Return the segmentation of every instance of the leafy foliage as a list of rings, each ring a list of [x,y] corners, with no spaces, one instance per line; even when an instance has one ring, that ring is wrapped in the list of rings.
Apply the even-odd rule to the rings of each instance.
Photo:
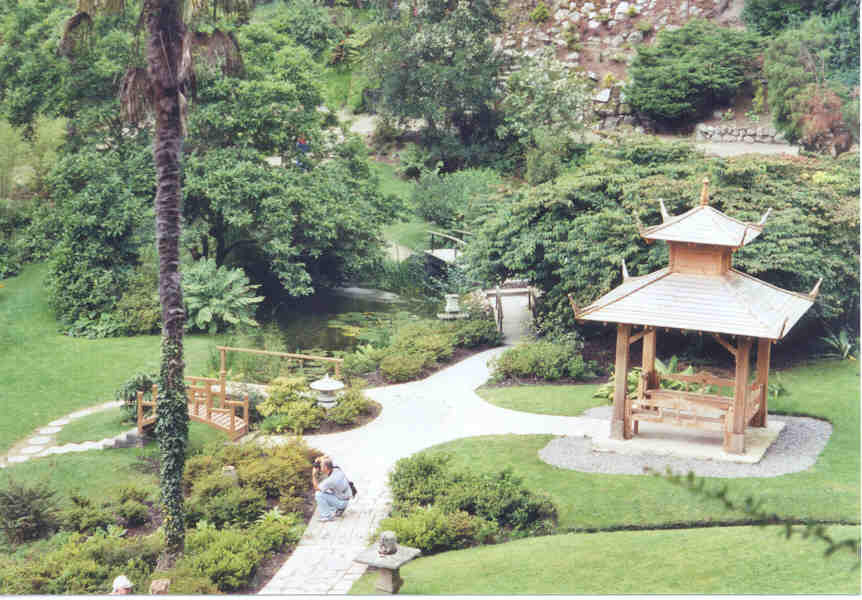
[[[631,84],[626,87],[626,98],[634,109],[660,121],[675,121],[691,119],[731,99],[744,81],[748,70],[752,70],[759,45],[755,35],[719,27],[707,21],[695,19],[676,31],[663,30],[652,45],[640,45],[630,69]]]
[[[521,479],[508,470],[492,473],[473,474],[451,470],[449,456],[421,454],[398,460],[388,479],[393,493],[395,518],[382,523],[381,527],[395,527],[432,552],[494,541],[499,532],[508,532],[511,536],[544,533],[552,529],[557,514],[555,506],[545,497],[528,490]],[[478,517],[478,521],[471,521],[467,516]]]
[[[752,244],[734,254],[734,267],[785,289],[808,292],[820,276],[825,279],[816,306],[804,319],[823,317],[844,323],[859,310],[858,257],[858,153],[837,160],[757,156],[707,160],[685,145],[650,142],[636,138],[618,147],[594,145],[584,158],[577,174],[567,174],[540,186],[501,193],[498,212],[487,219],[465,252],[471,278],[482,281],[501,281],[507,278],[524,278],[544,291],[539,307],[543,332],[562,332],[576,330],[567,294],[571,292],[578,305],[585,306],[621,282],[620,262],[624,259],[633,275],[643,275],[668,265],[667,247],[663,244],[646,245],[639,237],[635,219],[647,224],[661,222],[657,199],[663,198],[671,214],[681,214],[695,203],[703,176],[709,173],[712,205],[733,217],[756,222],[769,207],[774,209],[763,234]]]
[[[390,530],[395,533],[400,544],[419,548],[425,556],[445,551],[465,548],[493,541],[497,530],[496,524],[463,511],[449,511],[437,506],[417,507],[405,514],[384,518],[379,526],[383,530]]]
[[[516,346],[507,350],[491,361],[492,379],[501,381],[506,379],[535,378],[553,381],[563,378],[581,379],[588,373],[578,345],[557,343],[550,341],[541,340],[520,343]]]
[[[768,80],[768,102],[772,111],[774,123],[792,140],[803,139],[808,147],[817,148],[823,145],[823,140],[818,140],[825,132],[830,140],[836,134],[848,137],[844,149],[849,145],[849,133],[858,138],[858,108],[854,115],[847,110],[849,105],[858,106],[858,101],[842,74],[844,67],[834,62],[836,58],[849,50],[844,48],[840,29],[836,29],[835,20],[829,21],[814,15],[796,28],[786,30],[770,43],[765,53],[763,70]],[[858,43],[855,50],[857,66],[859,53]]]
[[[253,290],[260,286],[250,285],[244,272],[240,269],[229,269],[223,266],[218,267],[213,259],[202,259],[183,271],[183,295],[186,305],[188,329],[206,331],[212,334],[231,326],[258,326],[253,317],[255,304],[263,300],[263,296],[253,296]]]
[[[502,100],[503,120],[496,133],[502,139],[510,136],[526,147],[534,146],[537,141],[537,132],[553,132],[566,136],[582,131],[593,116],[587,76],[572,71],[555,58],[554,51],[547,47],[534,57],[526,56],[522,58],[520,68],[507,79]]]
[[[46,536],[57,526],[57,503],[55,498],[56,492],[43,483],[34,485],[23,484],[9,478],[4,487],[0,489],[0,529],[8,540],[16,544]]]
[[[380,83],[379,111],[404,123],[409,119],[424,119],[427,130],[426,143],[433,143],[450,171],[456,161],[445,157],[459,154],[458,145],[472,146],[493,131],[494,119],[488,105],[494,98],[500,63],[488,35],[498,30],[500,21],[491,4],[485,0],[461,1],[453,7],[445,0],[424,2],[406,21],[390,23],[368,65],[372,81]]]
[[[456,225],[469,228],[476,218],[488,211],[494,189],[502,180],[495,171],[488,169],[468,169],[444,175],[433,171],[425,171],[413,188],[412,199],[417,214],[423,219],[437,224],[444,228],[451,228]]]

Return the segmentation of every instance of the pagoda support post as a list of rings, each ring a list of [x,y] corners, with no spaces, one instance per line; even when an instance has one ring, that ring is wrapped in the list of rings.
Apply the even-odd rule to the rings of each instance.
[[[732,415],[727,415],[730,422],[725,425],[724,451],[735,454],[745,454],[746,402],[750,364],[749,366],[752,343],[751,338],[740,338],[737,344],[736,353],[735,382]]]
[[[642,370],[646,377],[650,389],[658,387],[658,383],[655,368],[656,348],[657,332],[655,328],[650,327],[645,330],[643,338],[642,355]]]
[[[617,329],[615,372],[615,383],[613,409],[610,432],[610,438],[618,440],[627,439],[631,437],[630,425],[627,421],[629,412],[627,408],[627,379],[629,367],[629,341],[631,333],[631,325],[619,323]]]
[[[754,416],[752,422],[752,426],[759,427],[767,427],[768,403],[768,388],[771,348],[771,341],[768,339],[758,338],[757,363],[757,384],[763,386],[759,400],[759,410]]]

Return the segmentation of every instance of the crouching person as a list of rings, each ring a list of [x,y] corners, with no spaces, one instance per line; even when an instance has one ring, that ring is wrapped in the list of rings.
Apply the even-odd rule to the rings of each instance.
[[[312,478],[320,521],[331,521],[336,517],[342,515],[352,495],[350,484],[346,476],[339,467],[333,466],[331,458],[324,455],[315,460],[312,473]]]

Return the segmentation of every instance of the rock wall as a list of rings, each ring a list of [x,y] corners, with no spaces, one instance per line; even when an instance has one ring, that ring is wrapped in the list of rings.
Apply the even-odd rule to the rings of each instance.
[[[729,125],[708,125],[701,123],[695,127],[695,141],[724,142],[764,143],[775,144],[789,144],[783,133],[775,131],[772,126],[750,127],[740,127]]]

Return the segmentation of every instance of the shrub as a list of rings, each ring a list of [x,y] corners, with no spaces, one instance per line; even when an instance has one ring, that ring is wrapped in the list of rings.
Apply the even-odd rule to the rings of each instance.
[[[252,535],[261,543],[262,547],[273,550],[280,548],[288,544],[293,544],[299,541],[305,528],[305,524],[300,514],[295,512],[282,513],[277,507],[266,512],[258,518],[252,529]]]
[[[128,485],[121,488],[120,489],[117,494],[118,502],[121,504],[129,500],[136,501],[142,503],[148,500],[150,496],[149,492],[134,485]]]
[[[177,568],[187,568],[193,572],[205,576],[214,583],[220,592],[228,592],[237,590],[245,586],[250,582],[262,554],[256,546],[256,541],[243,529],[227,529],[220,531],[206,528],[189,531],[187,535],[186,548],[186,555],[177,562]]]
[[[540,1],[533,10],[530,14],[530,20],[536,23],[542,23],[548,21],[550,17],[550,12],[548,8],[544,2],[540,0]]]
[[[389,484],[396,508],[404,508],[414,505],[424,506],[432,504],[442,495],[452,482],[452,477],[449,472],[450,456],[443,454],[433,454],[422,453],[398,460],[389,476]]]
[[[219,588],[206,576],[194,570],[191,565],[187,564],[181,567],[176,567],[160,574],[160,578],[170,578],[169,594],[173,595],[193,595],[216,594],[219,592]]]
[[[490,362],[495,380],[503,380],[511,378],[537,378],[551,381],[566,377],[576,379],[582,377],[586,371],[586,366],[575,345],[558,343],[547,341],[536,341],[532,342],[523,342],[512,348],[508,349]]]
[[[243,270],[239,268],[232,269],[217,265],[214,259],[201,259],[183,270],[183,299],[185,303],[187,316],[186,325],[188,330],[208,331],[212,334],[232,326],[258,326],[253,317],[256,304],[263,300],[263,296],[254,296],[252,291],[260,286],[250,284]]]
[[[139,372],[134,375],[118,388],[114,394],[115,400],[122,402],[122,408],[124,416],[124,420],[130,422],[136,422],[137,418],[137,391],[143,391],[143,400],[148,401],[152,400],[152,386],[158,382],[158,375],[155,373],[147,373]]]
[[[316,405],[315,401],[311,400],[302,400],[290,404],[285,407],[279,415],[283,417],[282,424],[282,430],[291,430],[294,434],[299,435],[305,431],[318,428],[325,417],[324,409]]]
[[[381,530],[390,530],[395,532],[399,543],[421,549],[424,555],[473,546],[492,540],[498,529],[490,522],[462,511],[448,512],[437,506],[416,508],[407,515],[390,517],[383,519],[380,526]]]
[[[474,348],[479,346],[488,345],[494,346],[499,345],[502,341],[502,334],[497,331],[496,324],[491,320],[483,318],[472,318],[457,322],[454,333],[454,337],[456,346],[464,348]]]
[[[349,376],[354,375],[359,375],[374,371],[378,368],[381,360],[385,354],[385,350],[376,348],[369,344],[364,344],[359,346],[352,352],[345,355],[342,367],[344,373]]]
[[[264,493],[256,489],[236,486],[205,500],[190,499],[187,519],[191,523],[195,523],[202,519],[219,527],[223,527],[227,525],[243,526],[254,522],[266,509],[266,501]]]
[[[224,493],[235,487],[235,482],[229,477],[224,475],[220,470],[204,476],[195,481],[192,488],[192,503],[196,504],[207,501],[216,496]]]
[[[524,532],[545,532],[551,530],[557,517],[556,508],[546,496],[534,494],[524,486],[522,478],[515,476],[510,468],[497,473],[466,476],[460,481],[450,487],[439,501],[439,505],[448,512],[461,511],[495,522],[499,527]]]
[[[495,186],[501,182],[499,174],[489,169],[466,169],[455,173],[441,174],[435,171],[424,171],[412,191],[412,201],[418,215],[422,218],[437,224],[444,228],[449,228],[465,223],[469,224],[482,213],[489,202]]]
[[[747,70],[752,69],[759,43],[753,34],[722,28],[706,21],[695,19],[676,31],[663,30],[653,45],[640,45],[630,69],[631,83],[626,89],[627,100],[634,109],[660,121],[673,121],[690,119],[732,99],[745,79]]]
[[[307,477],[305,473],[311,469],[311,463],[303,456],[297,454],[293,456],[269,456],[242,466],[238,471],[240,482],[244,486],[256,489],[269,498],[275,499],[284,496],[291,496],[300,495],[307,490]]]
[[[380,364],[380,370],[383,377],[388,381],[397,383],[411,380],[417,378],[422,372],[426,365],[434,364],[433,355],[417,352],[406,354],[397,352],[393,352],[383,358]]]
[[[364,395],[360,388],[349,388],[341,394],[337,405],[327,411],[326,419],[334,423],[340,425],[348,425],[356,422],[359,416],[371,412],[372,404]]]
[[[53,531],[57,524],[57,506],[55,496],[57,492],[43,483],[31,484],[19,483],[10,478],[4,488],[0,489],[0,527],[8,540],[15,544],[43,537]]]
[[[310,400],[312,396],[311,390],[308,386],[304,377],[300,376],[296,377],[278,377],[271,382],[269,386],[269,397],[258,405],[258,411],[265,416],[269,416],[275,413],[285,413],[290,405],[297,402]]]
[[[202,476],[214,473],[220,467],[212,455],[204,454],[201,454],[186,458],[183,480],[183,489],[186,494],[190,493],[194,482],[201,478]]]
[[[60,521],[64,530],[82,533],[91,533],[100,529],[107,529],[108,526],[116,524],[116,519],[112,511],[105,507],[96,507],[88,500],[72,496],[74,505],[61,511],[60,516]]]
[[[149,507],[141,502],[130,499],[124,502],[118,507],[117,511],[122,523],[126,527],[136,527],[142,525],[148,521],[149,517]]]

